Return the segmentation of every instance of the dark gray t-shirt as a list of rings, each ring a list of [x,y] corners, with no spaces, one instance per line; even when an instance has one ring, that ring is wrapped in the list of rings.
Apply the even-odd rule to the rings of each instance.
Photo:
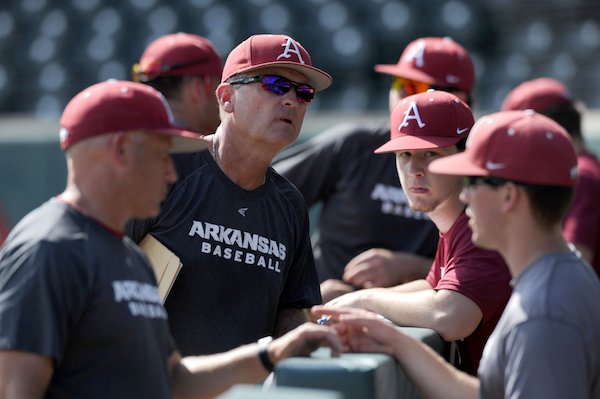
[[[395,153],[374,154],[374,150],[390,139],[389,123],[359,125],[342,124],[320,134],[311,140],[281,153],[274,161],[273,167],[298,187],[309,206],[322,202],[322,207],[316,235],[313,239],[314,254],[320,281],[332,278],[340,279],[347,263],[357,255],[371,248],[381,248],[412,253],[433,258],[437,249],[438,230],[425,213],[412,211],[400,184],[395,164]]]
[[[478,373],[481,383],[480,397],[485,399],[526,398],[562,399],[567,398],[600,398],[600,282],[591,267],[571,253],[557,253],[540,257],[514,280],[513,293],[499,321],[484,350]]]
[[[166,360],[176,350],[169,332],[166,311],[161,305],[153,273],[145,257],[131,240],[108,229],[56,199],[52,199],[28,215],[14,228],[0,253],[0,348],[30,352],[53,358],[54,372],[45,398],[170,398],[170,387]]]
[[[310,244],[308,211],[301,195],[293,185],[271,169],[267,172],[266,184],[252,191],[244,190],[231,181],[218,167],[207,150],[197,153],[176,155],[174,159],[180,179],[172,189],[156,219],[131,222],[127,232],[137,242],[148,232],[179,256],[183,266],[165,303],[173,335],[178,348],[184,355],[205,354],[225,351],[268,335],[273,335],[278,310],[286,308],[307,308],[322,302]]]

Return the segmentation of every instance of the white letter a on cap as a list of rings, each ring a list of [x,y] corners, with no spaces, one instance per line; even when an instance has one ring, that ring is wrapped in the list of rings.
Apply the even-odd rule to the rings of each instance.
[[[281,45],[284,47],[284,50],[277,58],[278,61],[280,58],[288,58],[292,57],[290,53],[295,53],[297,56],[301,64],[305,64],[297,44],[292,38],[288,37],[287,38],[286,43]]]
[[[408,125],[410,120],[416,120],[418,124],[419,128],[423,128],[425,125],[421,118],[415,101],[411,101],[409,107],[405,113],[404,119],[402,124],[400,125],[398,129],[402,127],[407,127]]]
[[[419,40],[409,51],[404,58],[408,62],[414,60],[417,67],[421,68],[425,66],[424,56],[424,52],[426,47],[426,44],[424,40]]]

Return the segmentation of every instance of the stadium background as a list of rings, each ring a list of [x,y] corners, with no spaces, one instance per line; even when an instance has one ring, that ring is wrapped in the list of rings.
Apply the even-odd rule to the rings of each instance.
[[[224,58],[235,45],[254,33],[286,33],[300,41],[311,54],[314,64],[330,73],[335,80],[331,88],[319,95],[310,107],[300,139],[304,140],[333,124],[350,119],[370,120],[387,118],[387,95],[390,77],[373,73],[373,64],[395,63],[406,44],[421,36],[450,36],[468,49],[474,59],[477,76],[474,111],[479,115],[497,110],[507,92],[521,81],[541,76],[550,76],[562,80],[587,107],[584,120],[585,134],[593,149],[600,153],[600,57],[600,2],[596,0],[337,0],[170,0],[1,0],[0,5],[0,201],[9,224],[13,224],[28,211],[62,190],[66,176],[63,156],[58,148],[58,118],[67,101],[80,90],[96,82],[110,78],[129,79],[131,68],[149,42],[162,34],[183,31],[208,36]]]

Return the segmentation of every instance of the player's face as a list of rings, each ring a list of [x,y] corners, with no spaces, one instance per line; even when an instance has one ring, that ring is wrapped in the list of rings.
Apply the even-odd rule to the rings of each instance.
[[[170,185],[177,180],[177,176],[172,159],[169,153],[171,146],[171,138],[162,135],[145,133],[136,133],[134,148],[132,152],[133,159],[130,191],[132,195],[131,201],[135,218],[147,218],[157,215],[160,210],[160,204],[166,197]]]
[[[398,173],[402,187],[408,199],[410,207],[415,211],[432,212],[448,201],[457,198],[462,187],[462,178],[453,176],[434,174],[428,171],[428,165],[434,160],[457,152],[456,146],[452,145],[447,147],[422,150],[409,150],[396,152],[396,164]]]
[[[498,242],[499,238],[498,234],[502,230],[501,225],[504,218],[500,212],[501,206],[500,200],[503,193],[503,187],[494,187],[483,182],[483,180],[477,179],[475,184],[471,184],[465,183],[460,195],[461,201],[467,205],[466,213],[469,218],[469,225],[472,230],[472,241],[478,246],[490,249],[497,249]]]
[[[261,81],[247,84],[234,85],[234,92],[232,100],[236,127],[253,139],[282,147],[286,146],[294,142],[299,135],[308,103],[298,100],[295,87],[280,95],[263,88]],[[302,73],[286,68],[265,68],[246,74],[251,76],[268,75],[276,75],[298,84],[307,84],[307,79]]]

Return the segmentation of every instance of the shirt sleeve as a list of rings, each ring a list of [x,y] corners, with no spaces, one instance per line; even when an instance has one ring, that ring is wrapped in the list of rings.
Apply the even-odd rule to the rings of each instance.
[[[543,398],[548,399],[557,398],[587,398],[590,394],[586,388],[590,377],[587,372],[589,366],[586,362],[584,340],[573,326],[555,320],[541,319],[536,319],[525,322],[513,329],[504,342],[504,348],[507,362],[504,370],[505,392],[505,398],[515,399],[526,398]]]
[[[49,243],[42,242],[25,249],[21,248],[4,255],[0,261],[0,284],[2,291],[0,298],[0,348],[22,350],[50,357],[59,363],[65,350],[70,327],[76,324],[83,311],[82,307],[85,301],[85,275],[75,265],[84,263],[84,259],[77,259],[77,255],[68,249]]]
[[[566,240],[575,244],[581,244],[593,250],[600,238],[600,225],[598,222],[600,219],[600,213],[598,206],[599,193],[594,191],[594,186],[596,183],[583,173],[579,178],[572,204],[569,211],[565,217],[563,228],[563,232]]]

